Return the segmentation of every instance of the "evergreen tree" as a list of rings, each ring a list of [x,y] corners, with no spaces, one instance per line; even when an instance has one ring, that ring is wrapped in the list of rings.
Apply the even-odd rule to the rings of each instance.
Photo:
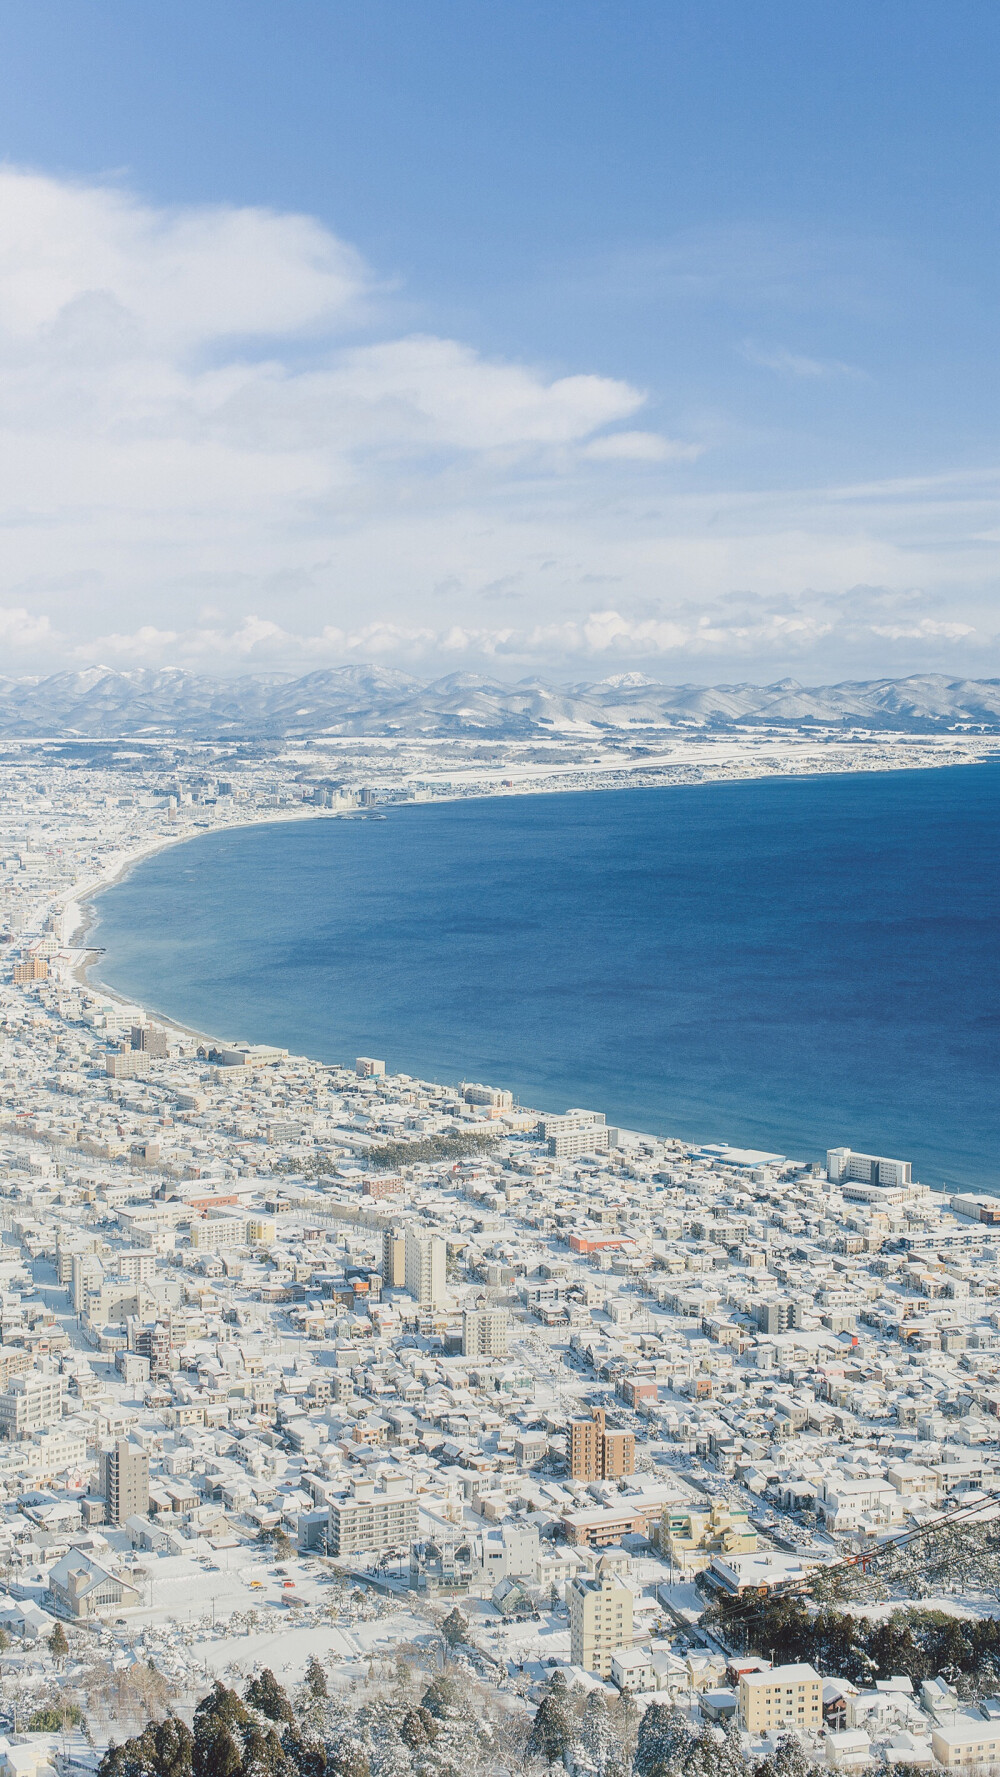
[[[550,1690],[542,1697],[536,1712],[527,1744],[527,1749],[530,1753],[543,1759],[548,1766],[567,1761],[572,1738],[566,1710],[558,1695]]]
[[[243,1730],[242,1777],[295,1777],[295,1767],[285,1752],[274,1727],[262,1727],[252,1720]]]
[[[639,1725],[633,1765],[635,1777],[649,1777],[672,1768],[681,1760],[694,1736],[685,1717],[674,1705],[651,1704],[646,1710]]]
[[[148,1728],[142,1735],[128,1739],[120,1746],[111,1740],[98,1768],[98,1777],[156,1777],[154,1755]]]
[[[400,1730],[401,1738],[410,1749],[416,1751],[428,1745],[436,1738],[439,1731],[438,1723],[429,1709],[423,1706],[408,1708],[403,1718]]]
[[[326,1777],[328,1761],[326,1749],[321,1741],[315,1738],[303,1736],[297,1728],[288,1727],[282,1737],[282,1747],[287,1757],[294,1766],[299,1777]]]
[[[141,1734],[128,1740],[120,1747],[110,1744],[99,1768],[99,1777],[191,1777],[194,1739],[185,1722],[169,1715],[163,1722],[148,1724]]]
[[[315,1701],[328,1697],[328,1690],[326,1678],[322,1667],[315,1655],[310,1655],[306,1668],[305,1677],[305,1684],[310,1694]]]
[[[433,1678],[421,1698],[421,1707],[439,1721],[446,1719],[449,1714],[455,1714],[458,1710],[461,1698],[461,1693],[454,1677],[446,1673],[440,1673]]]
[[[630,1773],[636,1749],[640,1717],[640,1712],[633,1693],[626,1688],[620,1695],[613,1707],[611,1717],[616,1737],[616,1754],[610,1769],[616,1773]]]
[[[51,1654],[57,1662],[61,1662],[69,1652],[69,1642],[64,1627],[60,1622],[56,1622],[54,1629],[48,1639],[48,1646]]]
[[[252,1717],[238,1694],[217,1680],[212,1689],[196,1708],[194,1718],[194,1745],[192,1755],[192,1777],[245,1777],[243,1766],[243,1750],[244,1734],[252,1722]]]
[[[328,1772],[334,1777],[371,1777],[370,1763],[364,1748],[355,1740],[349,1738],[343,1740],[329,1752]]]
[[[468,1641],[469,1626],[466,1618],[456,1605],[448,1614],[441,1625],[444,1638],[449,1648],[454,1648]]]
[[[273,1722],[294,1723],[294,1712],[286,1692],[277,1682],[272,1671],[267,1667],[251,1679],[245,1689],[245,1701]]]
[[[609,1773],[618,1771],[621,1765],[620,1744],[604,1693],[601,1689],[595,1688],[587,1698],[580,1734],[580,1749],[587,1767],[598,1777],[608,1777]]]

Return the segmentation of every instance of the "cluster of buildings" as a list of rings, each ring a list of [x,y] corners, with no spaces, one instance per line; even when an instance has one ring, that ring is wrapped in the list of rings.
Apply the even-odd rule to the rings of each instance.
[[[1000,1494],[1000,1239],[993,1198],[937,1195],[913,1179],[907,1161],[831,1147],[823,1162],[613,1129],[597,1111],[526,1111],[502,1087],[433,1084],[390,1071],[379,1057],[331,1067],[272,1048],[196,1039],[88,984],[78,910],[90,887],[190,820],[288,818],[296,787],[256,770],[250,790],[216,774],[192,792],[165,781],[129,791],[126,772],[35,765],[2,773],[5,842],[0,889],[0,1505],[1,1621],[156,1619],[155,1577],[195,1554],[238,1564],[277,1544],[305,1563],[326,1556],[419,1608],[444,1596],[473,1600],[501,1626],[550,1617],[567,1664],[635,1691],[707,1696],[755,1732],[790,1719],[811,1732],[826,1723],[824,1682],[806,1667],[726,1673],[714,1655],[677,1652],[671,1638],[692,1634],[706,1592],[761,1591],[928,1519],[950,1505]],[[440,1156],[374,1169],[367,1156],[388,1142],[433,1155],[435,1137],[450,1137]],[[456,1160],[454,1137],[481,1138]]]

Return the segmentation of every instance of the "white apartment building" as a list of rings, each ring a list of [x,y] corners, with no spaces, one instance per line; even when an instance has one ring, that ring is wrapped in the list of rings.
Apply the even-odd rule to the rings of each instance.
[[[567,1130],[552,1134],[547,1138],[549,1154],[554,1158],[571,1159],[590,1154],[606,1152],[611,1145],[612,1131],[604,1125],[594,1125]]]
[[[827,1151],[827,1175],[832,1182],[855,1181],[863,1184],[899,1187],[908,1185],[912,1183],[910,1162],[856,1152],[845,1146]]]
[[[420,1306],[433,1309],[441,1307],[445,1301],[447,1283],[446,1270],[446,1244],[443,1238],[431,1233],[407,1229],[405,1237],[405,1288]]]
[[[40,1433],[17,1454],[21,1473],[38,1481],[57,1476],[69,1469],[83,1469],[87,1463],[88,1451],[86,1433],[72,1426],[58,1427]]]
[[[609,1563],[602,1559],[598,1562],[594,1578],[575,1577],[567,1587],[567,1600],[569,1608],[572,1663],[602,1678],[611,1677],[612,1658],[620,1649],[631,1647],[634,1632],[632,1591],[614,1574]]]
[[[590,1129],[607,1126],[604,1113],[578,1108],[568,1110],[564,1113],[540,1117],[535,1131],[546,1141],[556,1135],[579,1130]]]
[[[500,1110],[511,1109],[513,1105],[513,1096],[510,1090],[495,1088],[475,1083],[463,1083],[460,1089],[463,1100],[468,1104]]]
[[[249,1244],[248,1223],[246,1215],[231,1215],[213,1214],[202,1220],[191,1221],[190,1246],[199,1250],[212,1251],[242,1248]]]
[[[44,1430],[58,1422],[62,1416],[63,1378],[35,1372],[13,1377],[5,1394],[0,1395],[0,1436],[9,1439],[23,1438],[33,1432]]]
[[[508,1350],[508,1315],[505,1309],[471,1309],[463,1311],[462,1324],[462,1350],[465,1357],[506,1357]]]
[[[542,1117],[536,1127],[536,1133],[546,1141],[550,1155],[557,1158],[575,1158],[586,1154],[604,1152],[617,1145],[618,1131],[606,1125],[605,1114],[578,1108],[568,1110],[562,1114]]]
[[[342,1556],[378,1552],[394,1547],[406,1547],[416,1539],[418,1531],[418,1511],[416,1497],[406,1490],[404,1482],[389,1480],[380,1489],[373,1483],[356,1483],[350,1494],[330,1500],[329,1509],[329,1554]]]
[[[818,1483],[816,1511],[823,1518],[828,1530],[841,1532],[856,1529],[864,1518],[881,1525],[889,1525],[901,1519],[903,1510],[901,1499],[895,1487],[883,1477],[853,1478],[835,1470]]]

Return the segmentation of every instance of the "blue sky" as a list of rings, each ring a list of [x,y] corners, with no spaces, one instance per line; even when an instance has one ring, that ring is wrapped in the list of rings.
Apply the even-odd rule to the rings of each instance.
[[[9,391],[0,419],[5,554],[0,622],[10,672],[91,661],[233,670],[375,658],[424,673],[461,669],[588,678],[633,666],[667,679],[870,676],[884,672],[997,673],[997,92],[1000,16],[992,3],[786,3],[522,4],[188,0],[8,0],[0,25],[5,82],[0,200],[0,348]]]

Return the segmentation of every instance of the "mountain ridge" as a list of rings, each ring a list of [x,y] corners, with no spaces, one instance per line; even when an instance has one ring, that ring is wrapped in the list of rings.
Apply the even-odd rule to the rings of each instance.
[[[745,682],[712,686],[666,683],[635,673],[616,674],[599,681],[554,686],[535,676],[514,683],[461,671],[428,681],[372,664],[325,668],[303,675],[267,671],[225,680],[176,668],[122,670],[96,665],[46,676],[0,677],[0,738],[90,740],[129,737],[280,741],[329,735],[510,736],[674,726],[721,729],[739,725],[801,727],[864,727],[923,732],[966,727],[1000,730],[1000,681],[922,674],[806,687],[787,677],[766,686]]]

